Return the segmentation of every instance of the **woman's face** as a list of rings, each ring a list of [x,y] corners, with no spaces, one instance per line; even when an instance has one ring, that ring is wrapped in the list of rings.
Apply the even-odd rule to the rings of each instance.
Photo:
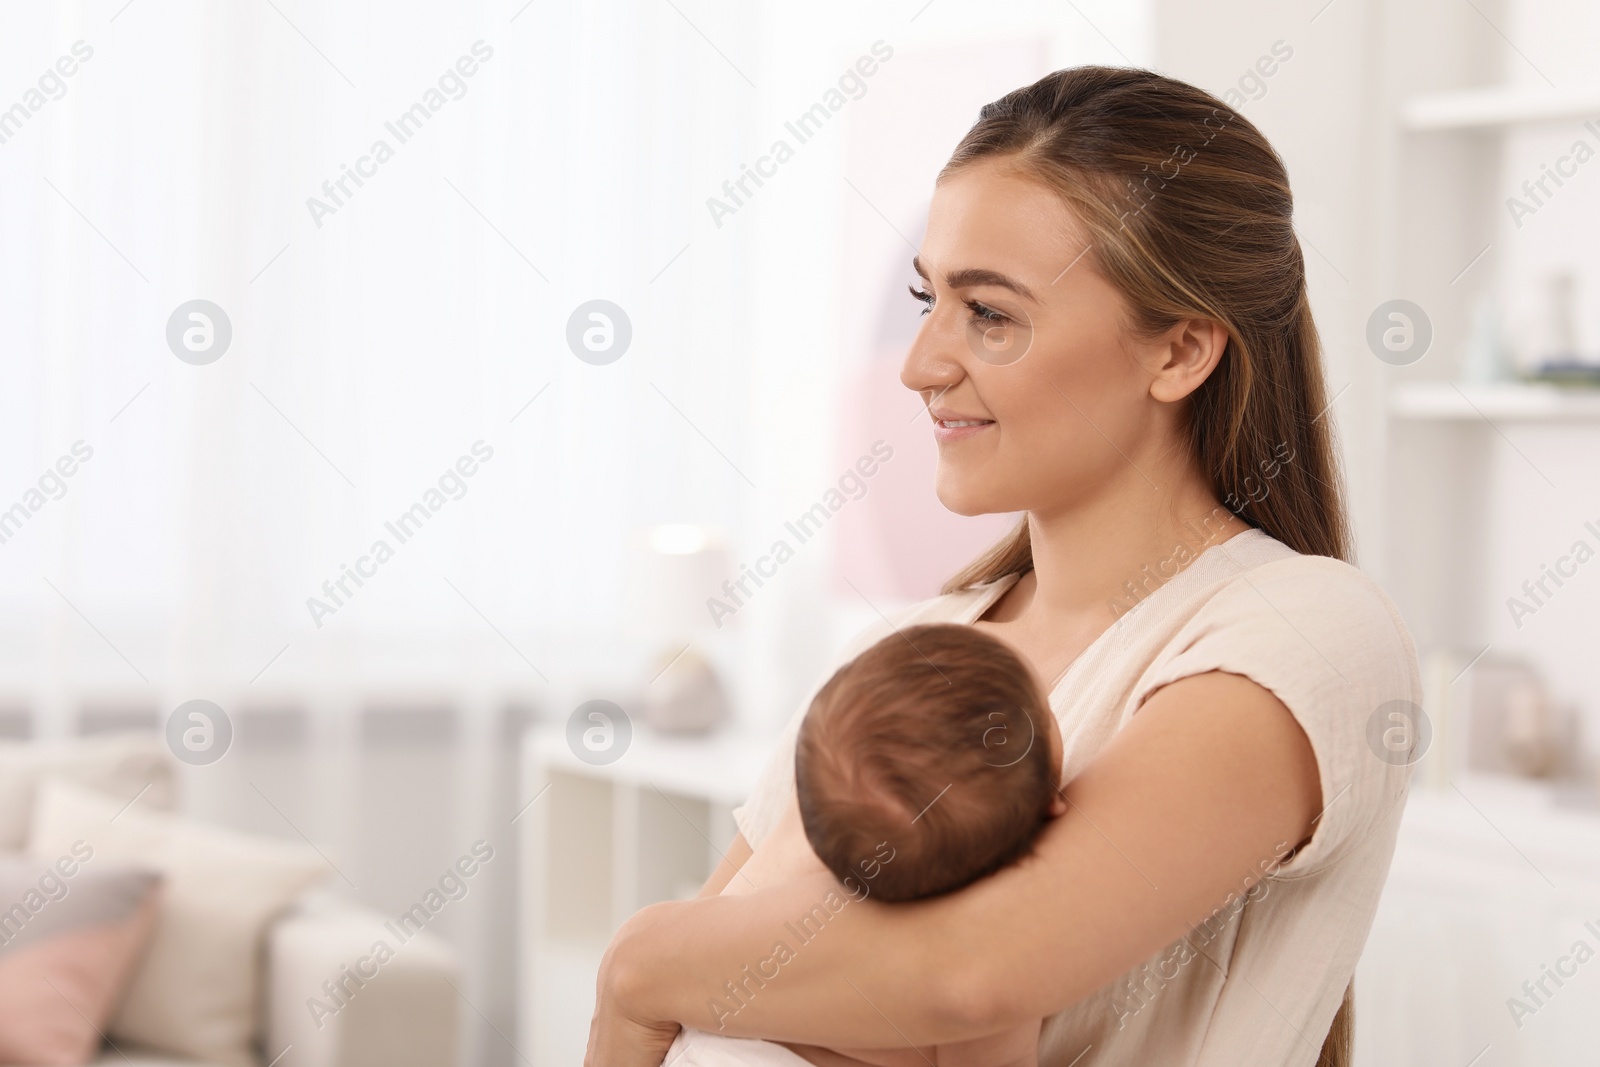
[[[916,260],[926,317],[904,363],[900,379],[929,405],[939,446],[936,492],[944,506],[961,515],[1031,510],[1046,513],[1073,506],[1109,490],[1118,477],[1140,477],[1138,457],[1164,447],[1172,429],[1172,405],[1153,400],[1150,387],[1163,363],[1162,345],[1133,338],[1125,326],[1125,300],[1094,268],[1084,231],[1057,193],[999,161],[983,161],[954,172],[936,187],[924,240]]]

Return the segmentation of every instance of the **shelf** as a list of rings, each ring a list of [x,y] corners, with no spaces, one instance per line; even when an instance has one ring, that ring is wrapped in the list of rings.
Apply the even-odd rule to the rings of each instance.
[[[778,737],[724,730],[701,736],[668,736],[636,724],[628,751],[614,763],[596,766],[580,761],[568,746],[564,726],[534,728],[525,735],[525,757],[543,766],[599,780],[651,788],[727,806],[741,805],[755,786],[777,744]]]
[[[1394,888],[1428,896],[1517,897],[1547,874],[1561,888],[1600,901],[1600,811],[1562,806],[1556,786],[1549,782],[1469,772],[1458,775],[1447,788],[1413,787],[1408,797],[1391,875]],[[1506,840],[1516,841],[1516,850],[1506,846]]]
[[[1600,422],[1600,389],[1569,388],[1543,384],[1508,383],[1483,385],[1457,385],[1450,383],[1418,383],[1395,388],[1390,394],[1389,411],[1396,418],[1424,421],[1457,420],[1469,421],[1482,419],[1533,422]]]
[[[728,729],[697,737],[665,735],[635,723],[628,747],[610,764],[593,765],[579,758],[568,743],[566,723],[550,723],[527,731],[522,744],[522,796],[530,798],[516,819],[521,858],[518,887],[520,981],[519,1042],[538,1064],[576,1063],[583,1059],[597,967],[612,935],[631,914],[652,903],[693,895],[710,875],[737,832],[730,810],[749,796],[780,738]]]
[[[1490,129],[1525,123],[1570,119],[1600,119],[1600,87],[1575,90],[1561,90],[1539,87],[1518,88],[1490,87],[1432,94],[1412,98],[1401,107],[1400,116],[1402,127],[1415,131]]]

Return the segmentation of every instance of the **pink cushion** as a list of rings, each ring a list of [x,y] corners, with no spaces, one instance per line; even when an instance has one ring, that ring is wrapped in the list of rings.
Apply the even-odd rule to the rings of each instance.
[[[0,855],[0,1032],[0,1064],[67,1065],[88,1063],[100,1049],[103,1033],[153,927],[161,878],[153,872],[122,866],[96,867],[89,846],[81,846],[75,854],[48,861]]]

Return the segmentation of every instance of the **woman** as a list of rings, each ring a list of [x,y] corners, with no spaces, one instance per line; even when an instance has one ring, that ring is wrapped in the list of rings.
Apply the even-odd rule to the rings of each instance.
[[[796,939],[791,920],[812,910],[828,880],[774,878],[762,865],[762,840],[794,803],[793,722],[759,788],[736,816],[741,831],[699,900],[652,905],[621,928],[601,968],[588,1063],[655,1065],[681,1025],[808,1045],[904,1050],[973,1039],[1042,1017],[1041,1065],[1348,1063],[1349,985],[1391,857],[1408,778],[1409,752],[1370,741],[1420,698],[1413,644],[1387,598],[1352,565],[1318,351],[1284,166],[1257,129],[1204,91],[1142,70],[1086,67],[1059,71],[986,107],[940,176],[917,266],[926,317],[901,376],[927,402],[940,446],[938,498],[958,514],[1026,511],[1017,532],[949,582],[942,597],[914,606],[859,637],[843,658],[898,627],[937,620],[972,623],[1010,642],[1048,680],[1065,747],[1066,814],[1045,828],[1031,857],[957,893],[910,905],[855,902],[829,918],[825,935]],[[755,871],[757,891],[718,896],[730,879]]]

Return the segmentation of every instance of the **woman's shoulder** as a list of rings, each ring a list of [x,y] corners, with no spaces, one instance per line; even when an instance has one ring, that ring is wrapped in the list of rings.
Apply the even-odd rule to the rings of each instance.
[[[1225,596],[1240,608],[1255,614],[1278,615],[1289,609],[1321,618],[1321,627],[1359,627],[1371,631],[1372,637],[1390,639],[1410,647],[1410,639],[1396,604],[1372,577],[1355,565],[1333,557],[1302,554],[1286,549],[1287,554],[1241,569],[1212,594]]]
[[[1268,688],[1297,690],[1304,695],[1318,694],[1318,704],[1329,705],[1321,696],[1339,688],[1362,704],[1391,698],[1418,699],[1418,670],[1415,645],[1394,602],[1375,580],[1354,565],[1335,558],[1298,553],[1260,533],[1194,587],[1188,603],[1178,607],[1160,640],[1153,669],[1165,676],[1175,664],[1226,670],[1274,683]]]
[[[1316,757],[1324,807],[1313,841],[1283,872],[1290,875],[1319,869],[1348,852],[1394,814],[1423,739],[1422,694],[1414,644],[1393,602],[1377,583],[1358,568],[1338,559],[1296,553],[1261,535],[1238,556],[1238,567],[1217,567],[1163,634],[1131,697],[1135,708],[1164,685],[1186,677],[1216,671],[1247,677],[1275,696],[1302,727]],[[1402,751],[1389,743],[1399,721],[1407,730]]]

